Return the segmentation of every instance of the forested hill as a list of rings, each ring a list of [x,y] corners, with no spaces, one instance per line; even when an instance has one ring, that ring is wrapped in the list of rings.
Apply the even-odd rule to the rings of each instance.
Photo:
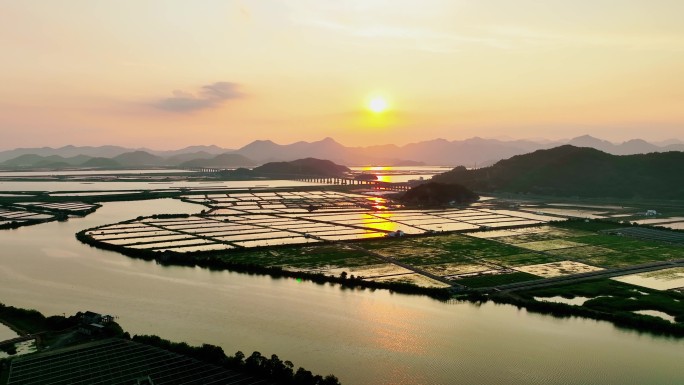
[[[468,170],[464,167],[459,166],[448,172],[433,176],[432,181],[447,183],[458,183],[477,191],[488,192],[508,192],[563,196],[598,197],[684,199],[684,152],[675,151],[669,152],[619,156],[611,155],[595,149],[565,145],[547,150],[541,150],[500,161],[492,166],[475,170]]]
[[[306,175],[329,176],[339,176],[351,170],[345,166],[339,165],[327,160],[311,158],[306,158],[287,162],[271,162],[255,168],[252,170],[256,174],[281,175]]]
[[[404,203],[411,206],[441,206],[449,204],[463,204],[472,203],[478,200],[479,196],[472,191],[465,187],[457,184],[449,184],[433,182],[428,182],[414,187],[402,195],[399,199]]]

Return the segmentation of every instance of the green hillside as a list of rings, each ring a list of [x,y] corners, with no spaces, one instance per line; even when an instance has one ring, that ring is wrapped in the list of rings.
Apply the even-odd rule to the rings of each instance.
[[[480,197],[469,189],[461,185],[455,184],[450,184],[434,182],[429,182],[415,187],[403,194],[399,199],[406,204],[412,206],[441,206],[449,204],[462,204],[476,202]]]
[[[468,170],[464,167],[458,167],[445,173],[434,176],[433,181],[445,183],[458,183],[477,191],[490,192],[507,192],[562,196],[636,198],[684,199],[684,152],[672,152],[619,156],[612,155],[590,148],[583,148],[566,145],[547,150],[541,150],[500,161],[492,166],[475,170]]]
[[[288,162],[270,162],[258,167],[253,170],[255,174],[282,175],[306,175],[329,176],[339,176],[351,170],[345,166],[336,164],[331,161],[312,158],[300,159]]]

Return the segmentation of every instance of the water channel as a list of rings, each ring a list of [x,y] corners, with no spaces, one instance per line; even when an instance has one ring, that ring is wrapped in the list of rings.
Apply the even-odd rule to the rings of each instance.
[[[480,307],[467,303],[443,303],[423,297],[392,294],[386,291],[354,291],[327,284],[320,285],[292,280],[183,267],[165,267],[80,244],[73,235],[81,229],[155,213],[194,213],[202,207],[165,198],[165,200],[105,203],[101,209],[87,217],[0,232],[0,302],[19,307],[34,308],[48,315],[89,310],[116,315],[123,328],[134,334],[156,334],[168,339],[196,344],[210,343],[222,346],[227,353],[259,351],[263,354],[276,354],[316,373],[334,373],[346,385],[454,384],[684,384],[684,341],[620,330],[608,323],[576,318],[561,319],[528,313],[511,306],[485,305]]]

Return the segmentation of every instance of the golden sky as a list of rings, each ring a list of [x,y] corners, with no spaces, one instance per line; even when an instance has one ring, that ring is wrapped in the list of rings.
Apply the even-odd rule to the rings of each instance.
[[[639,137],[650,141],[684,137],[684,0],[386,0],[229,1],[225,0],[0,0],[0,148],[108,144],[166,149],[206,143],[235,149],[256,139],[270,139],[280,143],[319,140],[329,135],[345,145],[400,144],[438,138],[453,140],[475,136],[498,138],[567,138],[587,134],[616,141]],[[390,110],[373,114],[365,105],[374,97],[383,97]]]

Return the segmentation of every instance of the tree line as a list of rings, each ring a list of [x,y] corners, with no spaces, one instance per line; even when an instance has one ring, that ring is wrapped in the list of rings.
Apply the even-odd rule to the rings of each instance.
[[[175,343],[153,335],[136,335],[132,337],[132,341],[152,346],[194,358],[201,361],[229,369],[235,370],[273,381],[283,385],[339,385],[340,383],[337,377],[331,374],[326,376],[316,375],[300,366],[295,372],[292,361],[284,361],[274,354],[268,357],[255,350],[248,358],[241,351],[237,351],[234,356],[227,356],[221,347],[208,344],[200,346],[191,346],[184,342]]]
[[[108,329],[100,338],[107,338],[112,337],[130,339],[135,342],[141,343],[194,358],[201,361],[269,380],[281,385],[340,385],[339,379],[331,374],[326,376],[316,375],[300,366],[295,372],[293,362],[281,360],[276,354],[266,357],[256,350],[248,358],[240,351],[236,352],[234,356],[227,356],[221,347],[208,344],[196,347],[183,342],[177,343],[166,340],[154,335],[146,335],[130,337],[129,333],[123,331],[115,321],[107,324]],[[0,303],[0,319],[27,333],[48,332],[61,332],[79,325],[81,321],[83,312],[68,317],[56,315],[46,317],[36,310],[18,308]],[[0,364],[0,371],[7,369],[9,359],[1,359]]]

